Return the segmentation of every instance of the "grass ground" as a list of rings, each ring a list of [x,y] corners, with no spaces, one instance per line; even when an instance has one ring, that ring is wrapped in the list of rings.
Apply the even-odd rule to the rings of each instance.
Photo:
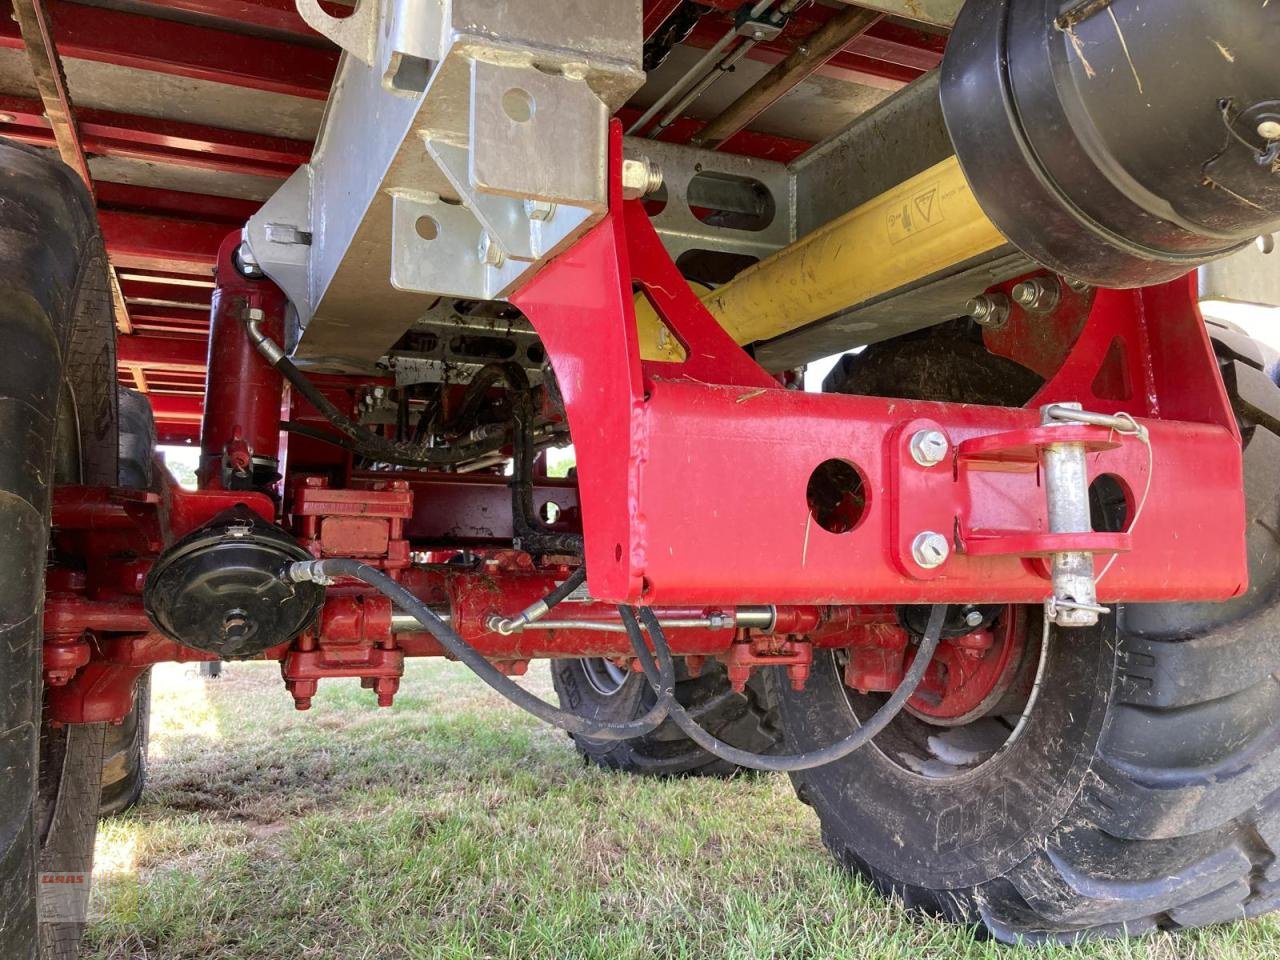
[[[88,931],[87,954],[96,958],[233,958],[241,960],[308,958],[773,958],[1104,958],[1271,958],[1280,956],[1280,922],[1266,920],[1186,934],[1068,949],[1014,950],[976,941],[968,931],[914,918],[835,867],[821,846],[816,821],[780,775],[722,782],[641,780],[585,768],[565,737],[508,706],[454,664],[413,663],[394,709],[379,711],[355,682],[324,684],[310,713],[295,714],[273,665],[230,664],[221,680],[203,681],[175,665],[156,668],[149,791],[135,811],[100,825],[96,882],[101,915]],[[543,696],[552,693],[544,668],[529,681]]]

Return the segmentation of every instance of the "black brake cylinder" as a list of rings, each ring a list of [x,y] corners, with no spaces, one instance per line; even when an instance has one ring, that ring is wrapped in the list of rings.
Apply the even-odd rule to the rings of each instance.
[[[956,23],[943,64],[942,103],[948,130],[967,178],[984,211],[1005,236],[1029,256],[1064,275],[1104,286],[1133,286],[1168,280],[1280,228],[1280,3],[1227,0],[969,0]]]

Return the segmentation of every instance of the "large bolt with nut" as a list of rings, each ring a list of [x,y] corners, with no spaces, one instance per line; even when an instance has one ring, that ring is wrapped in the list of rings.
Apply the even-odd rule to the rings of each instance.
[[[946,436],[939,430],[928,429],[918,431],[912,436],[909,446],[912,458],[920,465],[926,467],[931,467],[943,462],[949,453],[950,446]]]
[[[1005,326],[1008,320],[1010,312],[1010,304],[1007,297],[999,293],[992,293],[975,297],[968,301],[966,308],[967,315],[981,326],[991,329],[999,329]]]
[[[1046,314],[1055,310],[1061,299],[1061,290],[1057,279],[1052,277],[1037,277],[1016,284],[1012,292],[1014,301],[1025,311],[1032,314]]]
[[[924,569],[934,569],[946,562],[950,553],[950,545],[946,537],[939,533],[931,531],[925,531],[918,534],[912,542],[912,556],[916,563]]]

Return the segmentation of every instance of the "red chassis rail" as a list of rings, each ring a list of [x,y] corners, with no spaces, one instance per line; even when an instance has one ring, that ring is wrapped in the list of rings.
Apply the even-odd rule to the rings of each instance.
[[[514,673],[538,656],[629,657],[611,603],[643,601],[665,618],[706,623],[669,631],[677,655],[722,658],[736,684],[759,664],[786,666],[793,683],[803,684],[815,646],[849,650],[845,679],[859,690],[894,688],[912,653],[893,605],[943,602],[1036,605],[1050,594],[1044,555],[1067,548],[1117,557],[1098,587],[1103,600],[1224,600],[1246,589],[1239,434],[1198,311],[1191,279],[1137,291],[1101,291],[1090,301],[1075,297],[1036,331],[1014,322],[991,348],[1053,373],[1026,410],[787,391],[731,341],[684,284],[638,202],[623,203],[616,175],[610,214],[517,295],[554,361],[579,462],[579,505],[593,602],[568,601],[555,612],[568,626],[502,634],[491,620],[514,615],[569,574],[565,565],[535,566],[527,555],[490,549],[468,565],[411,563],[420,517],[434,507],[428,475],[348,477],[345,487],[285,471],[284,499],[222,486],[279,454],[280,382],[246,339],[240,315],[253,308],[269,332],[279,322],[285,301],[273,284],[236,274],[227,242],[219,259],[210,359],[216,368],[202,431],[204,489],[190,494],[167,484],[160,494],[65,487],[55,493],[55,563],[48,576],[45,669],[54,719],[64,722],[119,721],[129,709],[135,677],[156,661],[212,659],[155,633],[142,606],[142,581],[161,549],[236,502],[287,525],[314,556],[360,555],[448,613],[461,637]],[[294,641],[267,649],[301,709],[325,677],[357,677],[390,704],[407,656],[442,656],[436,640],[395,621],[388,602],[355,584],[334,587],[316,624]],[[1001,619],[947,640],[914,705],[923,714],[953,719],[981,707],[1015,680],[1021,631],[1013,608]],[[1128,530],[1072,535],[1050,534],[1037,451],[1064,438],[1087,443],[1089,477],[1111,476],[1126,495]],[[847,465],[862,487],[833,533],[812,512],[807,491],[816,466],[833,459]],[[1067,401],[1136,417],[1150,431],[1150,448],[1102,427],[1040,427],[1039,405]],[[638,283],[691,358],[680,365],[640,362],[632,302]],[[945,433],[954,455],[938,465],[922,467],[908,453],[909,439],[923,426]],[[954,549],[946,563],[926,571],[912,560],[911,541],[922,529],[942,532]],[[772,604],[772,624],[748,629],[734,624],[735,606]],[[468,485],[454,483],[441,502],[459,510]],[[1051,350],[1042,340],[1045,326],[1064,331]],[[621,158],[621,134],[615,124],[614,162]]]

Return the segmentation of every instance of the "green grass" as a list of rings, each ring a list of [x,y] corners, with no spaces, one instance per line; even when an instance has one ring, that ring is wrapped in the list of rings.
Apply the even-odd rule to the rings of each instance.
[[[271,664],[230,664],[221,680],[202,681],[176,665],[156,668],[149,790],[136,810],[100,826],[96,882],[100,916],[88,930],[87,956],[99,958],[514,958],[936,958],[1259,958],[1280,956],[1280,924],[1272,920],[1072,949],[1016,950],[976,941],[968,931],[912,917],[836,867],[822,847],[815,819],[782,776],[661,782],[605,773],[583,765],[567,739],[507,705],[454,664],[413,663],[392,710],[378,710],[354,681],[324,683],[310,713],[296,713]],[[551,695],[545,668],[538,667],[528,681],[543,696]]]

